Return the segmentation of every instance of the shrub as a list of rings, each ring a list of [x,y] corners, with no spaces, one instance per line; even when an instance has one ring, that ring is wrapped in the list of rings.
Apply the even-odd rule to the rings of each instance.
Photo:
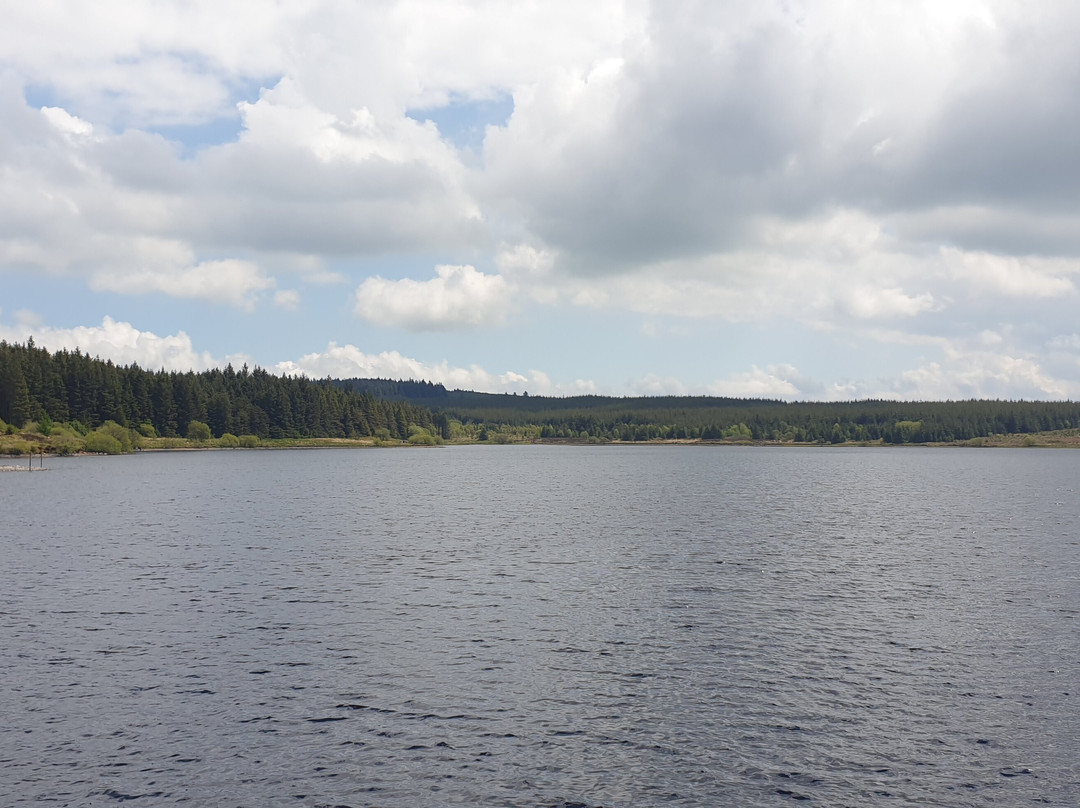
[[[210,428],[206,423],[196,420],[192,420],[188,425],[186,435],[189,441],[204,442],[209,440],[211,436],[211,432]]]
[[[143,436],[149,438],[155,438],[159,436],[155,427],[149,422],[144,422],[137,427],[138,432]]]
[[[118,424],[114,421],[110,420],[104,423],[96,432],[106,434],[114,438],[120,444],[122,453],[128,453],[141,446],[140,437],[137,433]]]
[[[0,453],[17,456],[31,453],[32,451],[36,451],[36,447],[21,438],[6,440],[0,444]]]
[[[259,444],[259,439],[256,435],[246,434],[238,437],[239,444],[238,445],[243,448],[256,448]]]
[[[54,430],[50,440],[52,449],[57,454],[64,456],[71,455],[84,450],[84,441],[81,437],[77,437],[67,431],[62,431],[59,427]]]
[[[105,432],[99,431],[95,431],[87,436],[85,442],[85,450],[89,452],[103,453],[113,455],[124,453],[121,443],[113,436]]]
[[[240,438],[233,434],[229,433],[224,433],[218,440],[218,445],[224,448],[237,448],[241,446]]]

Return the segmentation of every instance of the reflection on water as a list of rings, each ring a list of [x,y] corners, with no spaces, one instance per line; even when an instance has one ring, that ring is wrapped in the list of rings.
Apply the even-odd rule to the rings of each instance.
[[[1074,805],[1080,790],[1080,629],[1079,453],[1042,451],[771,449],[676,447],[462,447],[438,450],[342,450],[215,452],[49,461],[50,473],[1,478],[0,659],[4,706],[0,732],[0,803],[360,806],[503,806],[784,805],[791,799],[826,805]]]

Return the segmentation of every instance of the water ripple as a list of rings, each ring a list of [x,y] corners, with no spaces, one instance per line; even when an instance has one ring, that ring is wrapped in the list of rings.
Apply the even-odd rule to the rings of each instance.
[[[0,736],[0,803],[293,806],[672,806],[1075,805],[1080,789],[1080,725],[1074,703],[1080,682],[1080,500],[1076,496],[1080,452],[700,449],[691,447],[467,447],[436,451],[218,452],[57,461],[52,474],[4,477],[4,564],[0,569],[0,665],[5,703]]]

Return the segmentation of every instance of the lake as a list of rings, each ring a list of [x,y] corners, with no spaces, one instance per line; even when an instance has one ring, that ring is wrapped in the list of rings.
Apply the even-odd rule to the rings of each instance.
[[[1080,452],[1024,449],[475,446],[442,448],[144,453],[129,457],[47,459],[45,473],[0,474],[0,803],[4,805],[427,806],[855,806],[1076,806],[1080,792]]]

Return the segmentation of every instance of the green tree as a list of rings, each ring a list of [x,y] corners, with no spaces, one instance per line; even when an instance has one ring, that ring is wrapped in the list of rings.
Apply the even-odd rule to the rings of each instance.
[[[17,354],[10,354],[6,351],[0,355],[0,418],[20,429],[31,417],[31,404],[29,388]]]
[[[211,436],[210,426],[203,422],[196,420],[191,420],[188,425],[186,435],[188,440],[199,442],[204,442],[209,440]]]
[[[89,452],[102,453],[114,455],[123,453],[123,448],[120,442],[113,436],[103,432],[96,431],[91,433],[86,437],[85,444],[85,450]]]

